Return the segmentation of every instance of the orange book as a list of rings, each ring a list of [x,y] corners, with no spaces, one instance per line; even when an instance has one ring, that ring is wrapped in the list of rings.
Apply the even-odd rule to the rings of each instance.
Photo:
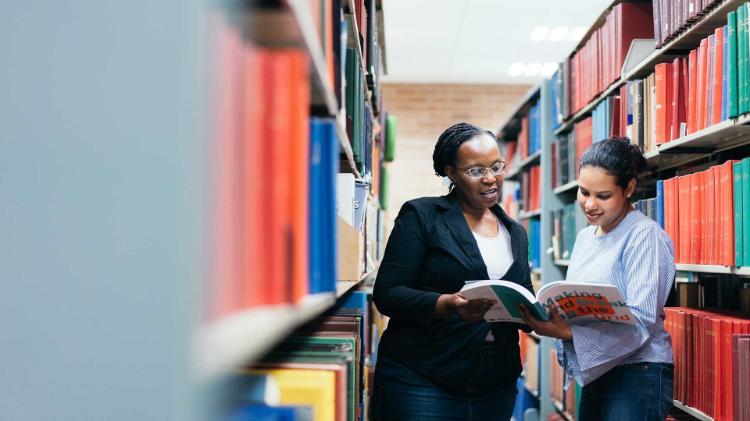
[[[680,95],[680,88],[681,62],[680,58],[675,58],[671,64],[671,97],[669,102],[670,110],[670,118],[667,122],[669,130],[667,141],[676,140],[679,136],[679,126],[680,122],[679,118],[680,114],[679,110],[682,99]]]
[[[240,135],[240,122],[241,100],[238,89],[242,80],[241,69],[242,42],[239,33],[227,24],[221,16],[215,16],[211,22],[214,49],[216,62],[213,90],[213,102],[215,103],[214,132],[215,151],[212,157],[214,176],[213,195],[214,245],[210,283],[212,298],[210,317],[220,317],[235,311],[240,308],[241,271],[239,259],[240,239],[237,231],[239,222],[239,194],[238,154]]]
[[[701,173],[694,173],[689,176],[690,180],[690,194],[689,201],[691,210],[690,227],[690,247],[691,253],[688,262],[692,264],[699,264],[701,260],[702,224],[703,220],[702,215],[702,203],[701,196],[702,184]]]
[[[269,274],[265,251],[266,240],[260,233],[264,232],[266,213],[264,195],[265,176],[262,172],[265,143],[263,136],[264,114],[263,99],[266,95],[263,90],[268,88],[263,82],[262,67],[260,61],[261,57],[252,46],[246,45],[244,52],[244,78],[242,86],[243,110],[242,115],[238,116],[243,124],[242,140],[240,154],[242,161],[240,168],[242,175],[243,189],[241,193],[243,225],[239,231],[242,235],[241,262],[243,266],[243,288],[241,293],[243,306],[259,306],[267,303]]]
[[[711,123],[712,125],[721,122],[721,115],[723,91],[723,46],[724,38],[723,27],[715,28],[715,33],[714,37],[715,41],[712,88]]]
[[[703,86],[702,84],[704,98],[702,104],[703,105],[701,125],[702,128],[708,128],[711,116],[711,99],[713,62],[714,44],[713,37],[711,34],[705,41],[707,46],[705,51],[704,60],[704,75]]]
[[[698,84],[698,49],[690,51],[688,58],[688,99],[687,103],[688,111],[687,115],[688,127],[688,134],[695,133],[698,129],[697,102],[698,94],[697,88]]]
[[[696,116],[695,127],[696,131],[702,130],[705,126],[705,117],[704,104],[707,98],[705,90],[706,84],[706,77],[705,72],[706,68],[707,40],[703,38],[698,48],[697,72],[696,85]]]
[[[290,87],[289,91],[291,99],[289,111],[285,113],[288,117],[288,123],[290,131],[289,144],[289,178],[280,177],[290,184],[291,230],[291,284],[288,290],[291,294],[288,298],[293,302],[297,302],[309,293],[309,185],[307,181],[310,167],[309,124],[309,115],[310,93],[308,71],[308,57],[300,51],[287,51],[290,69],[289,78],[286,82]],[[280,160],[275,166],[283,165]],[[283,141],[283,137],[275,141]]]
[[[706,203],[706,224],[707,230],[705,230],[706,249],[707,253],[705,264],[713,265],[718,263],[716,257],[716,247],[717,243],[715,237],[716,207],[713,205],[717,202],[716,197],[716,188],[714,167],[710,167],[706,172],[706,197],[703,202]]]
[[[292,131],[289,123],[292,98],[291,74],[292,70],[291,51],[273,51],[267,50],[262,53],[263,82],[265,85],[263,103],[265,107],[264,119],[262,172],[267,175],[275,174],[280,165],[288,165],[290,155],[292,155],[290,138]],[[290,252],[292,231],[291,218],[291,185],[290,178],[281,176],[268,176],[264,185],[263,197],[265,202],[262,206],[263,210],[264,229],[260,234],[266,241],[266,263],[269,268],[265,288],[268,293],[268,304],[286,303],[290,301],[289,281],[291,277],[291,256]]]
[[[665,143],[668,139],[668,123],[669,121],[667,112],[669,96],[668,89],[671,85],[668,76],[671,64],[667,63],[656,64],[655,72],[656,90],[656,146]]]
[[[724,232],[722,216],[723,207],[723,203],[721,199],[722,193],[720,182],[720,167],[716,166],[712,166],[710,170],[712,174],[714,186],[713,205],[714,213],[713,236],[713,244],[714,264],[720,264],[723,258],[721,247],[725,242],[723,239]]]
[[[680,253],[677,259],[679,263],[689,263],[691,252],[691,236],[690,229],[691,221],[690,193],[691,191],[690,176],[680,176],[678,179],[678,214],[677,218],[679,226],[679,231]]]

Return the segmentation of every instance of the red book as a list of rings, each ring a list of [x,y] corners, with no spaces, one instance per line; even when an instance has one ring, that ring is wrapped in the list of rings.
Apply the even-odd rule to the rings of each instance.
[[[656,91],[656,146],[665,143],[669,138],[669,122],[671,122],[671,108],[669,106],[671,99],[671,63],[662,63],[656,65],[655,71]]]
[[[291,230],[291,282],[288,299],[293,302],[297,302],[309,293],[309,192],[308,183],[303,181],[308,177],[310,164],[309,127],[309,105],[311,101],[310,96],[308,62],[307,56],[299,51],[288,51],[289,73],[289,78],[286,82],[290,87],[290,108],[287,113],[290,132],[288,140],[290,152],[289,157],[294,164],[290,169],[290,178],[286,182],[290,184]]]
[[[713,72],[712,89],[711,124],[718,124],[721,120],[722,97],[723,95],[723,41],[724,43],[723,27],[715,28],[714,40],[715,44],[714,53]]]
[[[707,228],[704,232],[704,239],[705,239],[707,255],[704,264],[714,265],[713,264],[718,264],[715,251],[717,243],[715,237],[715,224],[716,218],[715,211],[716,193],[713,166],[706,171],[706,197],[703,202],[707,204],[706,211],[705,225]]]
[[[671,118],[667,122],[669,130],[667,141],[676,140],[679,136],[679,106],[682,100],[680,96],[680,89],[681,61],[679,58],[675,58],[671,65],[672,74],[671,79],[671,89],[669,93],[671,94],[671,100],[669,104],[671,108],[669,113]]]
[[[690,51],[688,58],[688,86],[687,99],[688,97],[687,106],[688,110],[687,114],[688,134],[693,133],[697,130],[697,74],[698,50],[696,49]]]
[[[706,58],[708,51],[707,39],[702,39],[698,51],[697,70],[696,89],[696,131],[701,130],[705,127],[706,118],[705,117],[705,109],[704,105],[707,101],[707,97],[705,89],[707,76],[706,75]]]
[[[265,128],[264,137],[263,174],[273,174],[280,163],[287,162],[291,154],[291,142],[282,140],[291,138],[293,131],[289,120],[292,107],[293,89],[301,89],[291,85],[293,67],[291,55],[296,54],[289,51],[269,51],[264,51],[262,60],[264,84],[269,88],[264,91],[263,105],[266,105],[264,117]],[[266,254],[269,267],[268,287],[270,304],[277,304],[289,302],[291,298],[289,288],[291,276],[292,257],[289,251],[292,245],[291,181],[284,177],[269,177],[264,185],[264,196],[266,203],[265,223],[262,237],[266,239]]]
[[[689,90],[689,84],[688,57],[683,57],[679,60],[681,61],[680,92],[679,91],[680,102],[678,108],[679,119],[680,127],[678,132],[678,136],[681,137],[689,133],[687,128],[688,116],[688,108],[690,91]]]
[[[268,56],[258,54],[251,45],[246,45],[244,53],[244,77],[241,90],[242,98],[242,115],[238,117],[242,123],[242,146],[238,155],[242,160],[239,170],[241,171],[243,187],[240,197],[242,202],[242,227],[237,231],[242,237],[241,258],[243,281],[241,299],[244,307],[264,305],[268,303],[268,292],[269,267],[265,259],[265,238],[258,234],[264,231],[266,210],[263,204],[264,187],[263,158],[266,146],[263,140],[264,116],[263,98],[267,95],[264,90],[270,88],[263,83],[264,77],[261,73],[261,60]]]
[[[702,204],[701,200],[702,180],[701,173],[690,174],[690,199],[689,201],[691,210],[690,227],[690,247],[691,253],[689,259],[689,263],[694,264],[699,264],[701,259],[701,254],[702,216]]]

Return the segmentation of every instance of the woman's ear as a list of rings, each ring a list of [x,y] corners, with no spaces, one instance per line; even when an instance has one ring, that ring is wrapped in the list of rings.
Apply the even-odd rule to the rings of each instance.
[[[455,168],[449,165],[445,165],[444,167],[444,171],[448,178],[453,182],[455,182]]]
[[[631,179],[628,184],[625,191],[626,198],[630,199],[633,194],[634,194],[636,187],[637,184],[636,179]]]

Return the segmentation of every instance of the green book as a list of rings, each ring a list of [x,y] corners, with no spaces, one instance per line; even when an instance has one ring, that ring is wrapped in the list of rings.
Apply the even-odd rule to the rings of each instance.
[[[738,94],[738,113],[740,114],[745,112],[745,70],[745,53],[744,55],[746,32],[745,34],[744,18],[745,10],[744,6],[738,7],[736,16],[737,22],[737,72]]]
[[[741,161],[742,169],[742,209],[750,209],[750,158],[746,158]],[[742,215],[743,220],[742,224],[743,254],[743,262],[750,262],[750,212],[743,212]]]
[[[734,232],[735,238],[735,266],[744,266],[743,237],[744,239],[743,228],[743,179],[742,162],[737,162],[733,164],[733,188],[734,210],[734,216],[735,228]]]
[[[738,109],[738,76],[737,72],[738,68],[737,45],[737,19],[736,12],[732,11],[727,14],[728,28],[728,36],[727,57],[725,58],[728,62],[727,100],[729,105],[729,117],[735,117],[739,114]]]
[[[397,120],[395,116],[391,116],[389,115],[386,120],[386,133],[385,152],[385,156],[384,158],[386,162],[391,162],[394,160],[395,156],[396,134]]]
[[[380,173],[380,187],[379,196],[381,208],[384,210],[387,210],[389,206],[388,197],[389,199],[389,177],[390,179],[389,169],[387,166],[383,166]]]

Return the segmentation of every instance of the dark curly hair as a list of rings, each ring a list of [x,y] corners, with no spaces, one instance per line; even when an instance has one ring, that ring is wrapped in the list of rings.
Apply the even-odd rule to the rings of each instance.
[[[640,147],[631,143],[630,139],[626,137],[614,137],[592,144],[584,153],[580,159],[580,168],[589,167],[597,167],[605,170],[612,175],[616,177],[616,184],[625,190],[631,179],[637,179],[647,167],[647,161]]]
[[[447,176],[444,169],[445,166],[455,166],[457,152],[460,145],[478,135],[483,134],[489,135],[492,139],[496,139],[495,135],[490,131],[478,127],[469,123],[462,122],[453,125],[448,128],[440,135],[434,149],[433,158],[433,165],[436,175],[443,177]]]

